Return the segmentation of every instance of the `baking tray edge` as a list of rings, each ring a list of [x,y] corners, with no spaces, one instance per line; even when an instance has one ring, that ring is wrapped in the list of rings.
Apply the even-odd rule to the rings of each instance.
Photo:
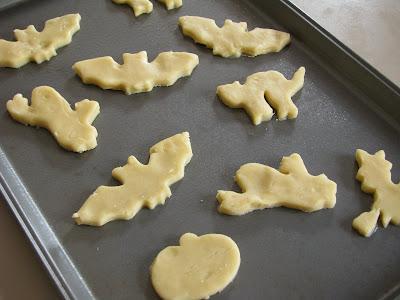
[[[362,94],[373,101],[376,106],[385,119],[400,132],[400,88],[339,40],[321,26],[294,4],[287,0],[272,1],[252,0],[252,2],[268,11],[273,19],[278,20],[283,24],[291,34],[295,36],[311,49],[319,58],[325,62],[342,76],[353,86],[357,88],[357,92]]]
[[[0,179],[0,190],[18,221],[48,272],[62,296],[66,299],[94,299],[93,295],[87,285],[79,274],[73,263],[69,258],[48,224],[44,220],[41,213],[6,157],[2,149],[0,148]],[[24,199],[22,202],[16,199]],[[30,212],[28,215],[24,212]]]
[[[287,0],[272,1],[252,0],[252,2],[267,9],[272,17],[279,20],[286,20],[284,24],[290,33],[296,36],[339,73],[362,93],[377,104],[386,118],[396,129],[400,129],[400,88],[393,83],[350,49],[319,25],[296,6]],[[78,272],[49,226],[44,220],[40,211],[27,191],[7,159],[2,149],[0,149],[0,190],[27,236],[63,297],[67,299],[94,299],[93,294]],[[380,299],[400,299],[400,285],[396,285]],[[17,201],[17,199],[24,199],[24,201]],[[31,212],[28,216],[25,211]]]

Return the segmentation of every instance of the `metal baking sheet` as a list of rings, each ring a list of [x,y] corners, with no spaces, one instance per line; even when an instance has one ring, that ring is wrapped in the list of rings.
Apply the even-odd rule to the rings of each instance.
[[[399,228],[392,225],[378,230],[369,240],[362,237],[351,228],[352,219],[370,208],[373,197],[362,192],[355,178],[358,168],[355,158],[355,149],[360,148],[372,153],[384,148],[388,160],[394,163],[392,177],[395,183],[400,180],[399,89],[324,31],[287,1],[235,0],[185,0],[182,8],[167,11],[162,3],[155,0],[153,13],[135,18],[130,7],[115,4],[111,1],[47,1],[27,2],[0,12],[0,34],[3,39],[13,40],[13,30],[33,24],[41,31],[45,20],[70,13],[81,13],[81,30],[75,34],[71,44],[59,50],[56,57],[39,65],[31,63],[19,69],[0,68],[0,156],[1,190],[63,295],[67,299],[158,299],[150,283],[149,267],[159,251],[170,245],[177,245],[180,236],[187,231],[197,234],[222,233],[231,237],[239,245],[242,260],[238,275],[230,285],[212,299],[375,299],[397,291],[395,287],[399,281],[400,251]],[[114,221],[102,227],[77,226],[71,216],[98,186],[119,184],[111,176],[112,169],[125,164],[128,156],[134,155],[143,163],[147,163],[151,146],[161,140],[184,131],[190,132],[194,156],[186,168],[183,180],[173,185],[171,198],[153,210],[143,209],[131,221]],[[309,213],[283,208],[261,210],[239,217],[220,215],[217,211],[216,193],[220,189],[239,191],[233,180],[236,170],[245,163],[256,162],[278,168],[282,157],[299,152],[312,175],[324,173],[338,184],[336,208]],[[146,49],[151,61],[162,51],[186,51],[198,54],[200,63],[191,76],[180,79],[172,87],[158,87],[151,92],[127,96],[121,91],[103,90],[96,86],[83,84],[70,67],[79,60],[109,55],[121,64],[124,52],[135,53]],[[81,155],[63,150],[46,130],[27,127],[12,120],[4,104],[18,92],[30,99],[31,91],[39,85],[50,85],[72,104],[86,98],[100,102],[101,113],[93,123],[99,132],[97,148]],[[292,98],[299,109],[298,119],[283,121],[273,120],[254,126],[244,110],[233,110],[224,105],[215,94],[217,86],[239,80],[242,84],[247,76],[259,71],[276,70],[290,78],[301,65],[306,67],[305,87]],[[293,42],[280,52],[251,58],[226,59],[212,55],[212,51],[184,36],[177,23],[178,16],[196,15],[215,19],[219,26],[226,19],[247,22],[249,28],[266,27],[290,31]]]
[[[2,0],[0,3],[0,10],[4,9],[17,5],[26,1],[29,1],[27,0]]]

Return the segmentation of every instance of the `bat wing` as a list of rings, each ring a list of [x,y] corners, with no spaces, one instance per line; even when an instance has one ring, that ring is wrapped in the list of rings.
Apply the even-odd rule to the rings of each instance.
[[[146,51],[143,51],[135,54],[123,53],[124,64],[120,65],[114,61],[112,57],[101,57],[78,62],[74,64],[73,68],[84,83],[97,85],[104,89],[124,90],[126,94],[145,92],[151,91],[154,86],[169,86],[175,83],[179,78],[190,75],[199,62],[197,55],[191,53],[181,52],[166,52],[160,53],[154,61],[149,64]]]
[[[0,40],[0,67],[7,67],[18,68],[31,61],[34,61],[39,64],[50,59],[57,54],[56,49],[65,46],[71,42],[73,34],[80,29],[79,23],[81,19],[80,14],[71,14],[46,21],[45,26],[42,32],[38,32],[33,25],[28,26],[26,30],[15,30],[15,37],[17,41],[15,42]]]
[[[192,156],[192,152],[188,133],[184,132],[173,136],[158,143],[150,149],[150,160],[148,164],[144,165],[137,161],[135,157],[131,156],[125,166],[113,169],[113,176],[123,184],[115,187],[104,186],[100,186],[86,201],[77,213],[72,214],[77,224],[83,224],[95,226],[101,226],[110,221],[118,219],[128,220],[134,217],[143,206],[152,209],[159,204],[163,204],[167,198],[171,196],[170,185],[182,179],[184,175],[184,168],[189,162]]]
[[[196,43],[204,44],[208,47],[213,49],[213,54],[225,57],[238,57],[242,54],[250,56],[255,56],[272,52],[278,52],[290,42],[290,34],[272,29],[257,28],[251,31],[247,31],[247,24],[244,22],[237,23],[230,20],[226,20],[224,25],[221,29],[216,25],[215,21],[207,18],[191,16],[184,16],[179,18],[179,23],[184,34],[194,39]]]

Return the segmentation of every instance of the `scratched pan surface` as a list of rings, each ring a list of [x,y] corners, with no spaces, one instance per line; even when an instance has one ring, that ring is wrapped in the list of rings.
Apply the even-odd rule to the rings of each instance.
[[[360,93],[344,75],[330,67],[330,62],[318,56],[306,41],[293,34],[291,44],[280,52],[251,58],[226,59],[212,55],[212,51],[182,35],[177,23],[179,16],[192,15],[214,18],[220,26],[226,18],[247,22],[249,28],[268,27],[284,30],[291,26],[284,17],[288,11],[283,10],[273,18],[265,7],[252,1],[230,0],[185,0],[182,8],[167,11],[162,3],[155,1],[153,13],[135,18],[130,8],[107,1],[30,1],[0,12],[0,37],[12,41],[14,28],[22,29],[32,23],[41,31],[45,20],[69,13],[81,13],[81,30],[76,33],[71,44],[57,51],[59,55],[40,65],[31,63],[19,69],[0,68],[0,158],[2,191],[65,298],[80,299],[158,299],[150,283],[149,268],[157,253],[168,245],[177,245],[180,235],[190,231],[196,234],[221,233],[229,236],[239,245],[242,261],[238,275],[228,287],[213,299],[301,299],[377,299],[399,282],[400,252],[399,228],[389,224],[387,229],[380,228],[370,239],[363,238],[351,228],[352,219],[370,208],[373,197],[362,192],[355,178],[358,167],[354,157],[356,149],[361,148],[373,153],[384,148],[388,160],[395,163],[391,174],[395,183],[400,179],[400,149],[399,134],[394,123],[375,106],[374,100]],[[159,141],[182,131],[190,132],[194,156],[186,168],[183,180],[173,185],[171,198],[153,210],[143,209],[131,221],[114,221],[102,227],[77,226],[71,216],[99,185],[119,185],[111,176],[112,169],[125,164],[128,156],[134,155],[143,163],[147,163],[149,148]],[[220,215],[217,211],[216,193],[220,189],[239,191],[233,180],[236,170],[245,163],[256,162],[278,168],[282,157],[299,152],[312,175],[324,173],[338,184],[336,208],[309,213],[283,208],[258,211],[239,217]],[[19,92],[30,99],[31,90],[40,85],[48,85],[54,88],[71,103],[87,98],[100,102],[101,113],[93,123],[99,132],[97,148],[82,154],[71,153],[60,148],[47,130],[26,127],[12,120],[5,108],[5,102]],[[200,63],[191,76],[180,79],[171,87],[157,87],[151,92],[127,96],[121,91],[103,90],[96,86],[83,84],[71,68],[75,61],[109,55],[121,64],[124,52],[134,53],[146,50],[151,61],[162,51],[186,51],[198,54]],[[305,87],[292,98],[299,109],[299,118],[280,122],[274,119],[254,127],[244,110],[233,110],[224,105],[215,94],[217,86],[239,80],[242,84],[248,75],[259,71],[276,70],[290,78],[301,65],[306,67]],[[391,110],[398,110],[398,104],[393,102]],[[296,27],[306,26],[306,22],[299,22]],[[309,25],[310,35],[317,30]]]

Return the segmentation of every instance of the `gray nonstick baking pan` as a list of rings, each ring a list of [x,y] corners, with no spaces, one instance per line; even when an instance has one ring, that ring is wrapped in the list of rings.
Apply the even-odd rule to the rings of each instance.
[[[358,147],[372,153],[384,149],[387,159],[393,163],[392,176],[394,183],[400,180],[400,91],[397,87],[316,24],[288,1],[238,0],[186,0],[181,8],[167,11],[162,3],[153,0],[154,12],[136,18],[129,6],[116,4],[109,0],[31,1],[0,11],[0,38],[12,40],[14,28],[23,29],[32,24],[41,31],[46,20],[71,13],[81,13],[81,29],[74,36],[71,44],[60,49],[56,57],[39,65],[31,63],[19,69],[0,68],[0,180],[2,192],[65,299],[158,299],[150,283],[149,268],[159,251],[170,245],[177,245],[181,235],[189,231],[197,234],[220,233],[230,236],[239,246],[242,261],[237,277],[230,285],[212,299],[362,299],[393,298],[399,295],[400,240],[398,227],[390,225],[385,229],[381,226],[371,238],[364,238],[351,228],[352,220],[362,212],[369,210],[374,196],[362,192],[355,176],[358,168],[354,155]],[[144,164],[148,162],[150,147],[161,140],[184,131],[190,132],[194,156],[186,168],[184,178],[171,187],[172,195],[163,206],[141,210],[131,221],[114,221],[102,227],[77,226],[71,217],[99,185],[119,185],[111,176],[112,168],[124,165],[131,154]],[[335,208],[309,213],[283,208],[256,211],[240,217],[219,215],[216,197],[218,189],[240,191],[233,180],[236,171],[245,163],[258,162],[278,169],[282,157],[299,152],[312,176],[323,173],[338,184],[337,201]],[[32,89],[42,85],[52,86],[72,104],[86,98],[100,102],[101,112],[93,123],[99,132],[97,148],[79,155],[60,148],[48,131],[25,126],[12,120],[6,109],[6,102],[19,92],[30,99]],[[122,64],[122,53],[136,53],[146,49],[150,61],[163,51],[185,51],[198,54],[200,62],[191,76],[180,79],[172,87],[157,87],[151,92],[127,96],[121,91],[103,90],[95,85],[85,85],[72,69],[74,63],[81,60],[109,55]],[[227,108],[216,96],[217,86],[238,81],[244,83],[246,77],[256,72],[276,70],[289,79],[300,66],[306,66],[305,86],[292,98],[300,111],[296,119],[281,121],[273,120],[254,126],[244,110]],[[292,43],[278,53],[229,59],[213,56],[211,50],[183,35],[178,25],[178,18],[185,15],[213,18],[221,26],[225,19],[247,22],[249,30],[258,27],[271,28],[291,32]]]

